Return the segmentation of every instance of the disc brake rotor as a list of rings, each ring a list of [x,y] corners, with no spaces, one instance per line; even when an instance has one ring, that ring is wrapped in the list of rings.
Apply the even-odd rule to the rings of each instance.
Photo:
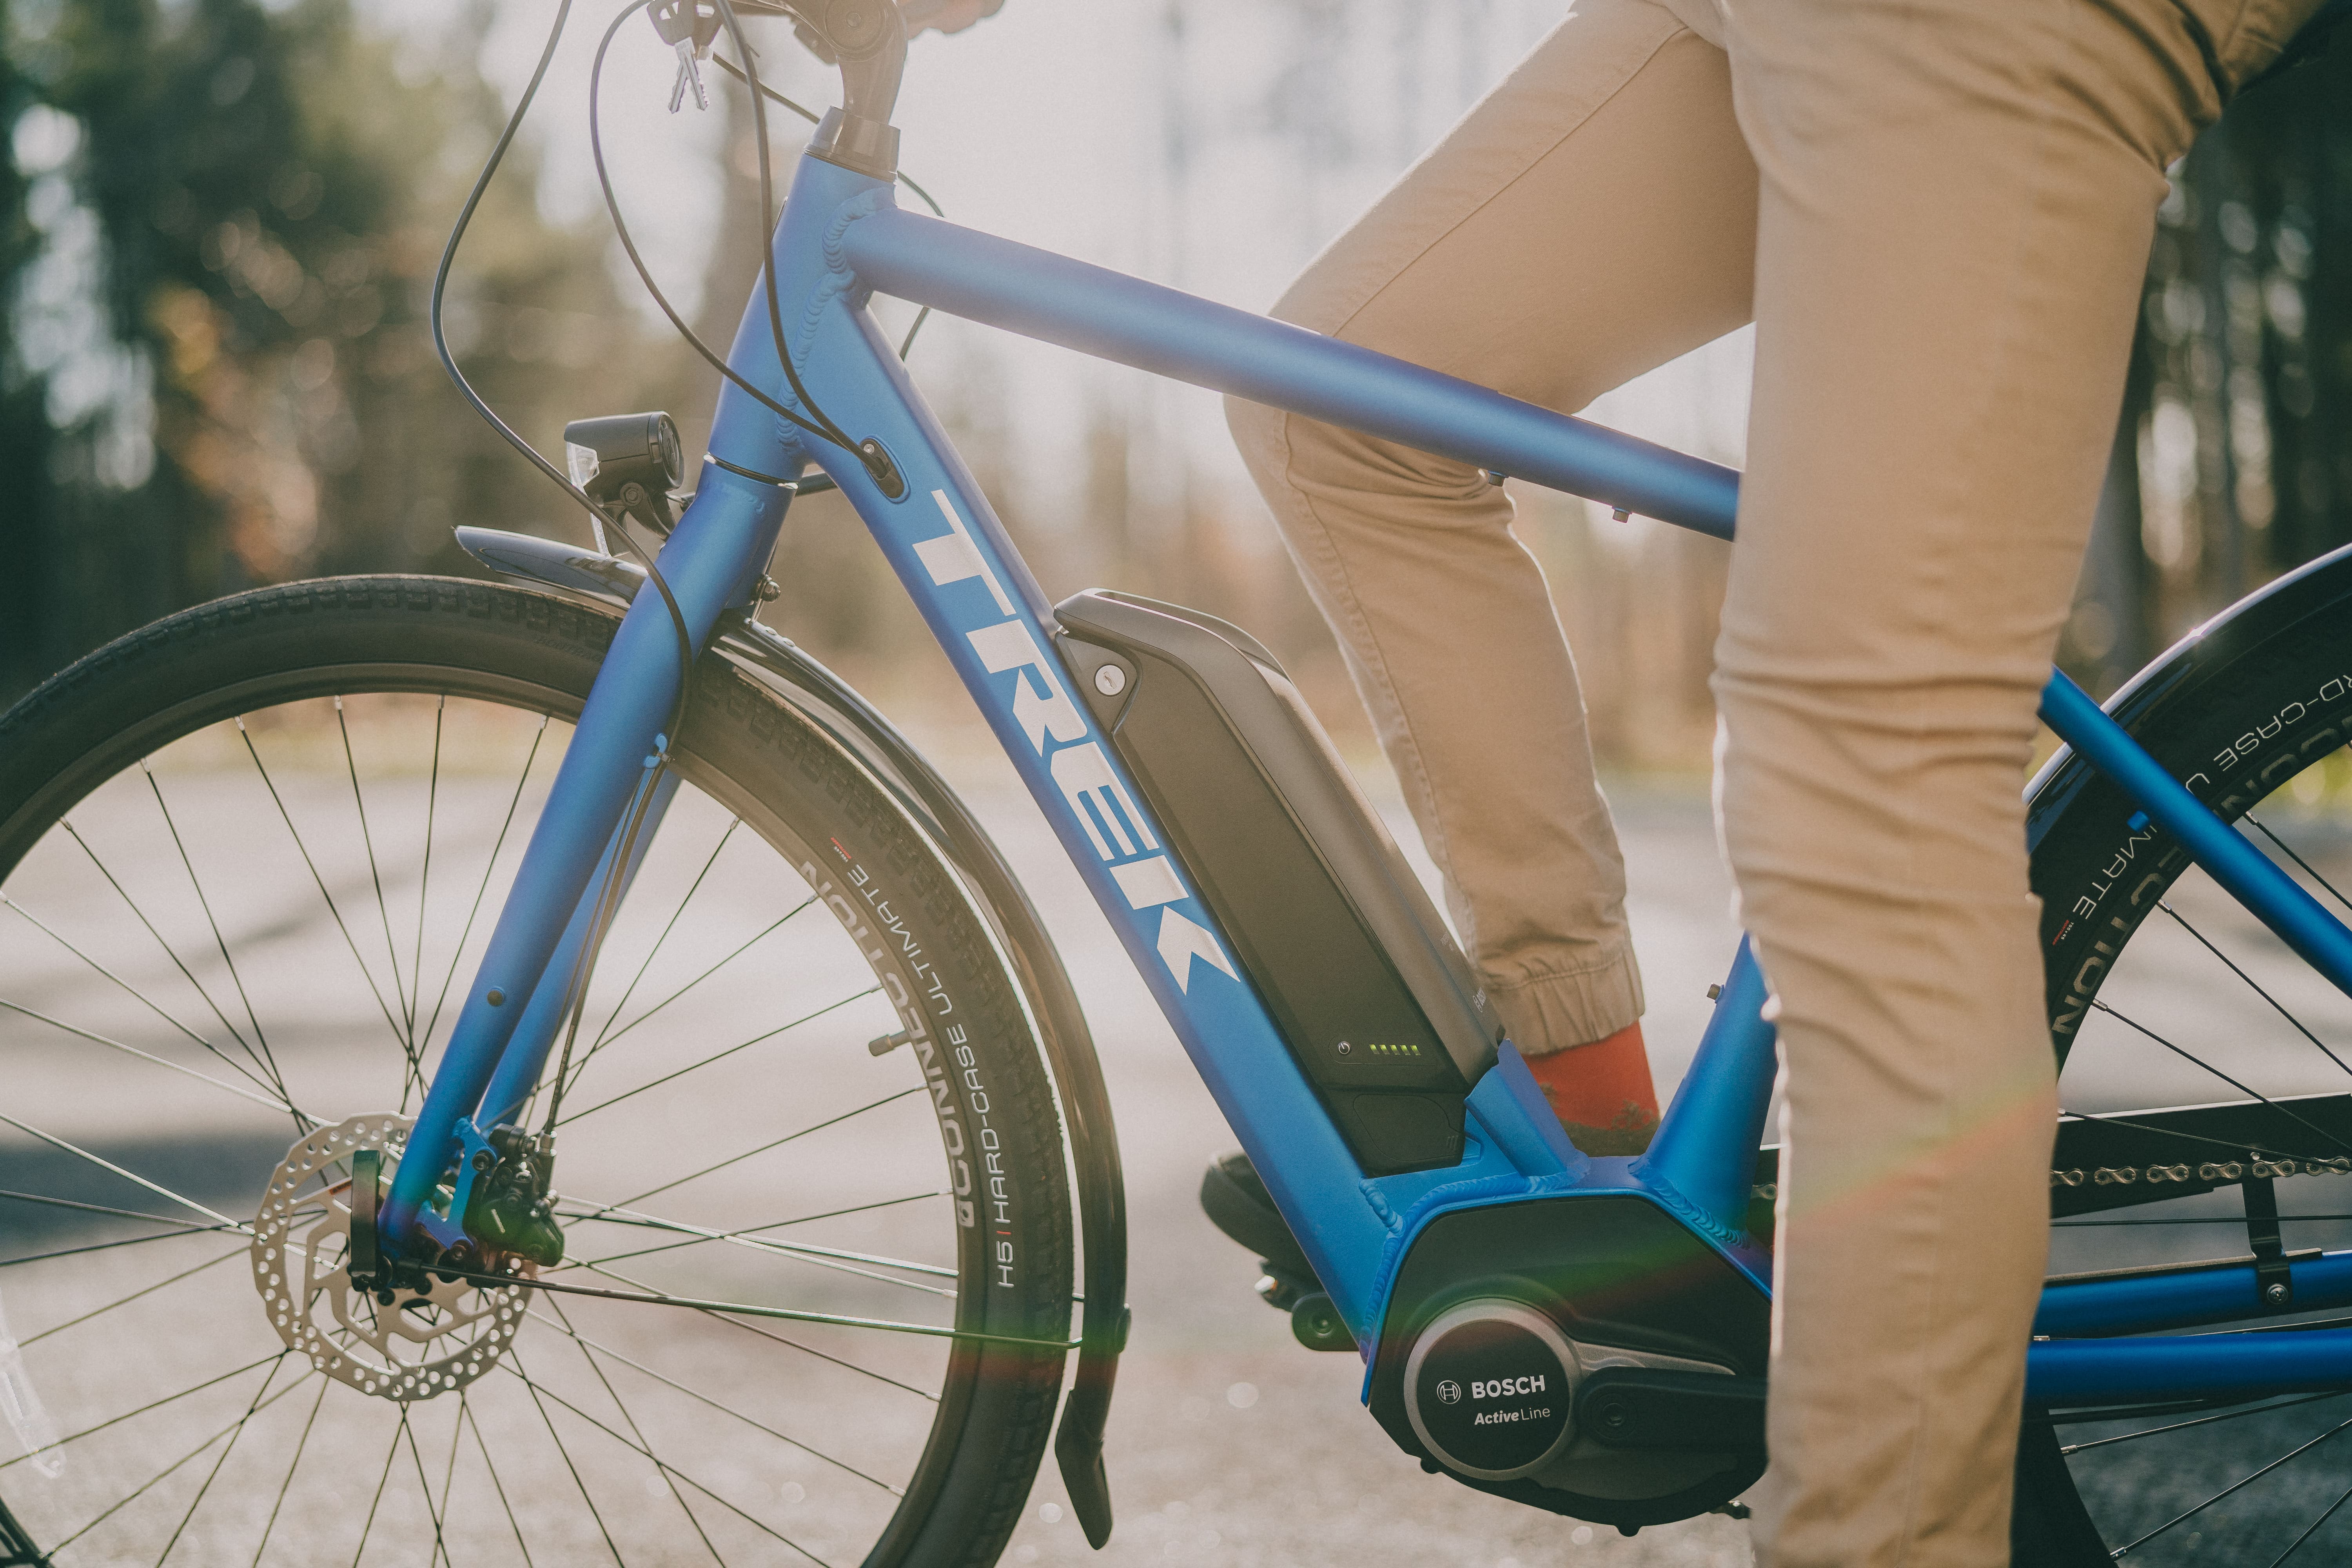
[[[294,1143],[271,1178],[255,1223],[250,1252],[255,1284],[270,1321],[288,1347],[308,1357],[318,1370],[364,1393],[405,1403],[461,1388],[494,1366],[518,1332],[524,1312],[521,1289],[423,1275],[423,1286],[365,1291],[353,1286],[348,1268],[352,1216],[350,1160],[355,1150],[379,1150],[386,1181],[404,1147],[413,1119],[381,1113],[355,1117],[316,1131]]]

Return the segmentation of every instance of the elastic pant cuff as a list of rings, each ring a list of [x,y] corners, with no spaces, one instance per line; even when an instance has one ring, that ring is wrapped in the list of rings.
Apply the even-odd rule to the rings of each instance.
[[[1507,983],[1488,978],[1487,992],[1502,1016],[1512,1042],[1525,1057],[1539,1057],[1601,1040],[1638,1021],[1645,1008],[1639,967],[1629,946],[1599,965],[1573,972],[1554,972]]]

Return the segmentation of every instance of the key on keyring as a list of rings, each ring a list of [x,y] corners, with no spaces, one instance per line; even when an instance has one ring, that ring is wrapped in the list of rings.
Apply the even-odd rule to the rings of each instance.
[[[699,71],[695,42],[689,38],[678,40],[675,46],[680,62],[677,75],[669,101],[669,111],[674,114],[679,111],[688,86],[691,85],[698,110],[708,110],[709,103],[707,90]]]

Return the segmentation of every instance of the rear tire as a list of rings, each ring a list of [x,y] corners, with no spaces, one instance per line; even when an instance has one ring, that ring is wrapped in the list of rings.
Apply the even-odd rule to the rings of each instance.
[[[2042,938],[2062,1105],[2076,1115],[2224,1101],[2254,1103],[2212,1073],[2218,1068],[2265,1097],[2352,1090],[2352,1079],[2298,1030],[2352,1060],[2352,1005],[2211,883],[2110,784],[2074,758],[2042,778],[2029,803],[2033,889],[2042,900]],[[2130,1562],[2326,1563],[2352,1557],[2352,1506],[2327,1511],[2352,1491],[2352,1436],[2324,1437],[2352,1415],[2347,1392],[2084,1423],[2074,1414],[2029,1411],[2019,1457],[2014,1562],[2035,1568],[2089,1568],[2130,1545]],[[2316,564],[2158,663],[2112,709],[2142,746],[2341,916],[2347,908],[2332,889],[2349,890],[2347,739],[2352,728],[2352,564],[2341,556]],[[2230,1187],[2053,1223],[2053,1272],[2189,1261],[2246,1254],[2238,1188]],[[2305,1174],[2278,1183],[2278,1205],[2287,1214],[2352,1214],[2352,1177]],[[2289,1224],[2288,1248],[2352,1243],[2341,1220]],[[2262,1469],[2316,1436],[2316,1446],[2265,1472]]]

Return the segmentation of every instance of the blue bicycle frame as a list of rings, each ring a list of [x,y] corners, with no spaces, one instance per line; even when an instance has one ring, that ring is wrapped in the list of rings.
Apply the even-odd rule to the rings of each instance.
[[[1371,1343],[1399,1262],[1422,1226],[1444,1212],[1568,1193],[1631,1194],[1660,1206],[1768,1291],[1769,1259],[1743,1229],[1775,1061],[1760,972],[1743,943],[1693,1065],[1643,1159],[1586,1158],[1568,1143],[1522,1062],[1508,1047],[1468,1097],[1466,1156],[1454,1168],[1366,1178],[1234,958],[1230,944],[1117,754],[1070,689],[1042,592],[865,307],[877,292],[1371,434],[1730,540],[1739,479],[1729,470],[1302,330],[898,209],[890,184],[814,156],[802,160],[771,253],[792,354],[810,394],[837,425],[889,455],[883,481],[852,452],[805,437],[733,386],[724,387],[696,497],[658,558],[698,651],[724,609],[749,605],[800,475],[814,462],[845,491],[912,597],[1142,974],[1360,1345]],[[539,1079],[603,877],[625,809],[650,775],[681,674],[673,626],[659,595],[638,595],[603,667],[412,1137],[410,1150],[469,1153]],[[2112,1336],[2260,1312],[2253,1264],[2049,1286],[2032,1348],[2028,1399],[2074,1406],[2352,1384],[2352,1331],[2137,1338]],[[2352,994],[2352,936],[2271,861],[2200,805],[2072,682],[2053,673],[2042,710],[2052,729],[2122,788],[2228,890],[2338,987]],[[414,1154],[403,1161],[381,1221],[386,1247],[459,1234],[425,1203],[444,1166]],[[734,373],[792,406],[763,295],[755,294],[728,356]],[[2292,1262],[2297,1310],[2352,1303],[2352,1252]],[[1128,830],[1105,837],[1089,814],[1116,812]]]

